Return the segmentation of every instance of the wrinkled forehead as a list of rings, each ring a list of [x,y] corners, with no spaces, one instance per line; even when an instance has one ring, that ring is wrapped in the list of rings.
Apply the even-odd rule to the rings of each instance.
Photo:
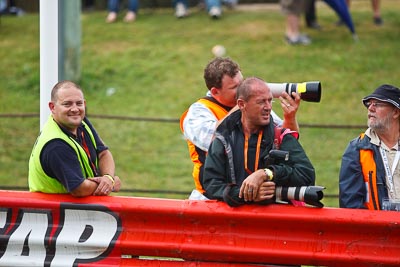
[[[58,90],[56,94],[56,99],[59,101],[83,101],[84,99],[83,92],[79,89],[73,86],[66,86],[59,89]]]
[[[273,97],[272,93],[268,87],[264,84],[265,85],[262,84],[258,85],[254,85],[253,91],[252,89],[250,92],[249,99],[253,98],[254,99],[272,99]]]

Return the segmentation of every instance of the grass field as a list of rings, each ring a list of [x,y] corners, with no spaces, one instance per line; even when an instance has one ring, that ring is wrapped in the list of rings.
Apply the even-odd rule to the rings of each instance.
[[[191,164],[185,142],[182,138],[177,120],[183,111],[194,101],[205,94],[206,90],[202,76],[204,67],[212,58],[211,49],[216,43],[226,46],[228,56],[239,62],[245,76],[259,76],[270,82],[285,82],[322,81],[322,99],[320,103],[302,102],[298,116],[300,127],[300,140],[316,169],[318,184],[326,187],[325,194],[334,195],[338,194],[338,178],[341,156],[348,142],[366,128],[366,111],[361,104],[361,98],[385,82],[400,86],[400,6],[397,0],[382,0],[383,27],[377,27],[372,22],[372,13],[368,0],[352,1],[351,10],[359,40],[355,42],[346,28],[334,26],[337,18],[334,12],[321,1],[318,5],[318,19],[324,30],[320,31],[305,30],[313,39],[313,45],[295,47],[287,45],[283,40],[284,18],[278,9],[226,10],[219,21],[210,20],[205,12],[193,9],[190,17],[180,20],[174,18],[172,9],[141,9],[135,24],[127,24],[120,22],[109,25],[104,23],[106,11],[99,11],[82,14],[81,78],[79,82],[85,90],[89,116],[105,142],[110,146],[117,163],[117,172],[123,180],[123,188],[128,189],[179,191],[188,192],[192,191]],[[39,14],[28,14],[22,17],[1,16],[0,27],[0,151],[0,185],[5,186],[27,186],[27,164],[30,152],[39,130],[39,116],[27,117],[10,117],[3,114],[39,114]],[[119,195],[183,198],[187,196],[176,194],[139,192],[131,193],[124,192]],[[166,119],[168,122],[158,121],[103,119],[100,115]],[[337,198],[324,198],[326,206],[337,206]],[[332,128],[338,125],[355,125],[360,127]],[[106,94],[114,87],[115,94]]]

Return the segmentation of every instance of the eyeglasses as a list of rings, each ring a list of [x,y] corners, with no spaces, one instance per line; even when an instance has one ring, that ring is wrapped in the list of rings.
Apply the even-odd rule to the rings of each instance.
[[[364,106],[365,104],[366,108],[369,108],[371,106],[375,108],[385,107],[386,106],[390,106],[390,104],[389,103],[381,102],[376,102],[366,101],[365,103],[364,101]]]

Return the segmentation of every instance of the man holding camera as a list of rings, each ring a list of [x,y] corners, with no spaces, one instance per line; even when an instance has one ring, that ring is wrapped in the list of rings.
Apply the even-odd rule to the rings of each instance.
[[[187,141],[191,159],[194,165],[192,173],[196,188],[192,193],[189,199],[205,199],[202,195],[204,191],[201,179],[203,172],[203,167],[206,155],[218,123],[230,112],[236,111],[236,90],[238,86],[243,80],[243,76],[240,68],[238,64],[229,58],[225,58],[217,57],[208,63],[204,71],[204,78],[208,91],[207,96],[200,99],[191,105],[182,115],[180,119],[180,127]],[[271,113],[276,124],[298,131],[299,127],[296,119],[296,115],[300,102],[300,96],[295,93],[292,94],[294,98],[290,97],[287,93],[283,93],[279,99],[284,113],[284,122],[272,111]]]
[[[274,202],[276,186],[309,186],[315,184],[315,171],[305,152],[297,139],[297,132],[287,130],[279,131],[279,144],[281,150],[288,151],[290,155],[289,159],[277,159],[271,165],[267,163],[269,152],[276,147],[276,128],[272,115],[272,103],[273,97],[270,89],[264,81],[258,78],[252,77],[244,80],[237,89],[237,103],[239,110],[234,111],[225,118],[218,127],[215,133],[215,138],[210,145],[204,166],[203,184],[206,191],[205,195],[209,198],[224,201],[231,206],[236,206],[253,203],[266,204]]]

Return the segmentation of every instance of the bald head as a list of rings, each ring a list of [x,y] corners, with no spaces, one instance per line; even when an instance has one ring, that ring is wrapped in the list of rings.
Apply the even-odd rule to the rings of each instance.
[[[51,100],[52,102],[56,102],[58,98],[58,93],[60,89],[77,89],[81,91],[83,95],[83,93],[82,90],[79,85],[71,81],[65,80],[67,81],[61,81],[56,84],[56,86],[55,84],[51,92]]]
[[[263,89],[267,89],[269,93],[271,91],[270,90],[265,81],[259,78],[255,77],[249,77],[244,80],[239,86],[237,90],[237,99],[242,99],[246,101],[248,101],[252,95],[254,95],[257,88]]]

